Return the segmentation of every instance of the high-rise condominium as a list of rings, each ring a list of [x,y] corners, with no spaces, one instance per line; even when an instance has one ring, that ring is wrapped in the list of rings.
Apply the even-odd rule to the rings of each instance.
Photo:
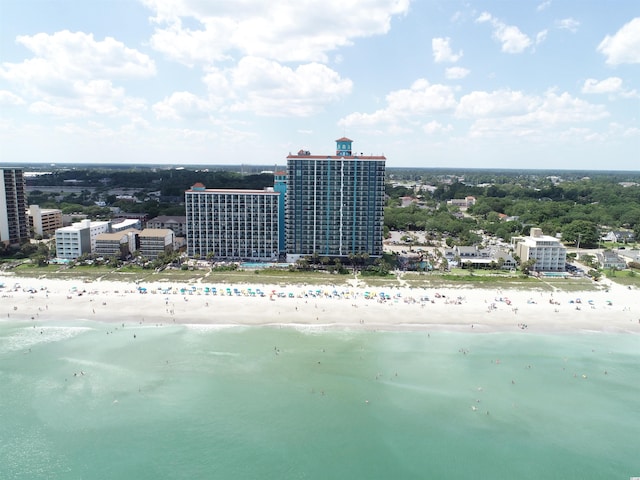
[[[367,254],[374,257],[382,255],[383,227],[383,214],[385,190],[385,157],[356,154],[352,151],[352,140],[344,137],[336,140],[336,155],[313,155],[308,151],[303,150],[287,156],[286,222],[286,241],[288,257],[292,259],[316,253],[321,256],[344,257],[354,254]]]
[[[26,211],[27,205],[23,172],[22,168],[4,168],[0,170],[0,242],[9,245],[18,245],[28,240],[29,238],[28,220]]]

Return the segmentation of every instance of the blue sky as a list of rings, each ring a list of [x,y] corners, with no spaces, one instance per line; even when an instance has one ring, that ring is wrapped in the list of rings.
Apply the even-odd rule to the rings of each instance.
[[[199,164],[284,164],[286,155],[303,148],[319,155],[335,153],[334,140],[345,135],[354,140],[355,152],[386,156],[391,167],[536,168],[640,170],[640,5],[634,0],[457,1],[453,0],[118,0],[0,0],[0,162]]]

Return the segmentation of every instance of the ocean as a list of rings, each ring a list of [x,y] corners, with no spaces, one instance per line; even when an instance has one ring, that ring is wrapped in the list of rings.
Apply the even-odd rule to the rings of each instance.
[[[589,333],[539,335],[524,331],[516,333],[391,332],[326,330],[320,328],[129,325],[63,320],[44,325],[4,321],[0,325],[0,479],[315,479],[625,479],[640,475],[640,335]]]

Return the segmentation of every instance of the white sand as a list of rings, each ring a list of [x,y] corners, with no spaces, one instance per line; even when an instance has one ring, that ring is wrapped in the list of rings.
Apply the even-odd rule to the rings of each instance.
[[[141,293],[133,283],[102,281],[90,282],[27,278],[3,274],[0,278],[0,315],[0,321],[9,319],[32,322],[37,326],[53,320],[85,319],[107,322],[144,324],[283,325],[329,328],[393,330],[440,330],[474,332],[515,331],[540,333],[590,331],[640,333],[640,305],[637,289],[631,290],[615,284],[608,285],[608,290],[581,292],[545,292],[510,289],[502,291],[467,286],[458,288],[432,289],[389,288],[385,289],[293,285],[286,287],[265,284],[245,285],[209,284],[217,288],[217,295],[205,292],[205,284],[188,285],[172,283],[140,284],[148,293]],[[384,301],[380,300],[380,291],[392,297]],[[375,294],[375,298],[365,298],[366,291]],[[249,293],[263,291],[264,296]],[[241,294],[233,293],[236,287]]]

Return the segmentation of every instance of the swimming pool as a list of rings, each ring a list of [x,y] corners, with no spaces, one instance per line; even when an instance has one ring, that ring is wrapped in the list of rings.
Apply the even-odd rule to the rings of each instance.
[[[550,278],[566,278],[569,274],[565,272],[540,272],[540,276]]]
[[[264,262],[243,262],[238,266],[242,269],[253,269],[276,268],[281,268],[286,269],[292,264],[286,263]]]

